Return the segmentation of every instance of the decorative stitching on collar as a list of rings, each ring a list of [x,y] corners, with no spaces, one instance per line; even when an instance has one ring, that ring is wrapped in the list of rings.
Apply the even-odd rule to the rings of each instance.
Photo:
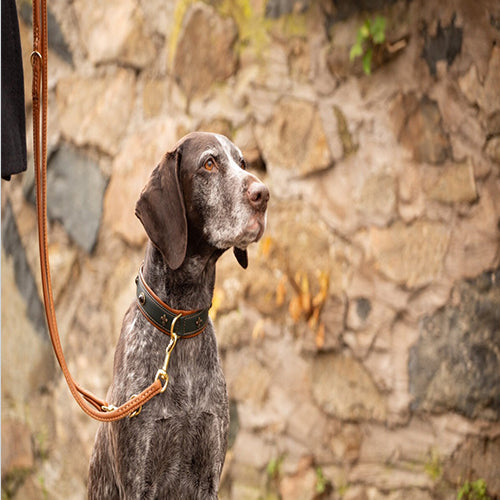
[[[140,311],[149,322],[159,330],[168,335],[171,335],[171,328],[173,320],[180,314],[182,315],[175,324],[175,333],[181,338],[191,338],[201,333],[206,327],[208,320],[208,308],[196,311],[175,310],[160,300],[145,282],[141,266],[136,279],[136,301]]]

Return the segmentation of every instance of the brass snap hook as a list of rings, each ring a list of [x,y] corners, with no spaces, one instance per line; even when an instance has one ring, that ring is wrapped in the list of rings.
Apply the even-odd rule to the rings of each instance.
[[[162,394],[166,389],[168,384],[169,378],[167,372],[167,370],[170,359],[171,354],[176,344],[179,337],[174,331],[174,328],[177,321],[182,315],[182,312],[176,316],[172,322],[171,330],[170,335],[170,341],[166,349],[166,353],[163,365],[158,371],[155,378],[155,381],[159,379],[163,380],[163,385],[160,391]]]

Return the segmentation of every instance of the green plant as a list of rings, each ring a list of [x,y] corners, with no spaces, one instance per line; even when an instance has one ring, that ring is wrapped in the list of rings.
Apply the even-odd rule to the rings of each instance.
[[[38,480],[40,487],[43,500],[49,500],[50,496],[49,497],[49,492],[45,483],[45,479],[42,475],[38,475]]]
[[[324,493],[327,489],[329,483],[327,479],[325,478],[321,467],[317,467],[316,470],[316,493],[320,494]]]
[[[283,457],[279,456],[281,457],[276,458],[272,458],[269,462],[266,469],[267,475],[269,480],[279,480],[281,473],[281,466],[283,461]]]
[[[370,75],[371,73],[371,66],[374,50],[377,46],[381,46],[385,41],[386,18],[382,16],[377,16],[372,22],[368,18],[358,30],[355,44],[351,47],[350,54],[350,60],[352,61],[362,55],[362,66],[365,74]]]
[[[441,477],[443,471],[442,466],[441,460],[439,454],[435,449],[430,450],[430,455],[428,461],[424,465],[424,469],[431,479],[435,481]]]
[[[487,494],[487,490],[486,483],[484,479],[478,479],[471,482],[467,481],[462,485],[457,494],[457,500],[492,500]]]
[[[266,484],[265,491],[265,495],[259,498],[267,500],[276,500],[280,498],[279,493],[279,489],[281,477],[281,468],[284,457],[282,455],[277,457],[271,458],[266,468],[267,479]]]

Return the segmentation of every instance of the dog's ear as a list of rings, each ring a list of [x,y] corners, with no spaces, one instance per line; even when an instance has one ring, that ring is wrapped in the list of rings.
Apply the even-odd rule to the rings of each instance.
[[[236,247],[233,247],[233,251],[236,258],[241,267],[245,269],[248,267],[248,256],[247,251],[245,248],[244,250]]]
[[[185,258],[187,245],[187,223],[184,200],[179,179],[179,167],[182,155],[180,147],[172,152],[168,152],[152,173],[148,182],[144,188],[136,205],[135,213],[143,225],[149,238],[162,254],[169,267],[174,270],[180,267]]]

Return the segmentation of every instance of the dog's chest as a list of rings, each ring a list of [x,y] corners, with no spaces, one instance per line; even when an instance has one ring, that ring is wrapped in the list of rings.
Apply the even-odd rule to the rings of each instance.
[[[219,359],[213,326],[210,320],[205,331],[195,338],[179,339],[171,353],[167,370],[168,382],[165,392],[154,398],[148,404],[155,413],[155,418],[161,419],[173,417],[180,418],[202,412],[218,414],[225,411],[227,404],[227,396],[226,385]],[[141,386],[150,384],[158,370],[163,365],[169,340],[168,336],[160,332],[150,325],[137,318],[130,329],[122,337],[123,350],[119,349],[122,359],[117,364],[125,370],[114,379],[115,388],[123,399],[141,390]]]

